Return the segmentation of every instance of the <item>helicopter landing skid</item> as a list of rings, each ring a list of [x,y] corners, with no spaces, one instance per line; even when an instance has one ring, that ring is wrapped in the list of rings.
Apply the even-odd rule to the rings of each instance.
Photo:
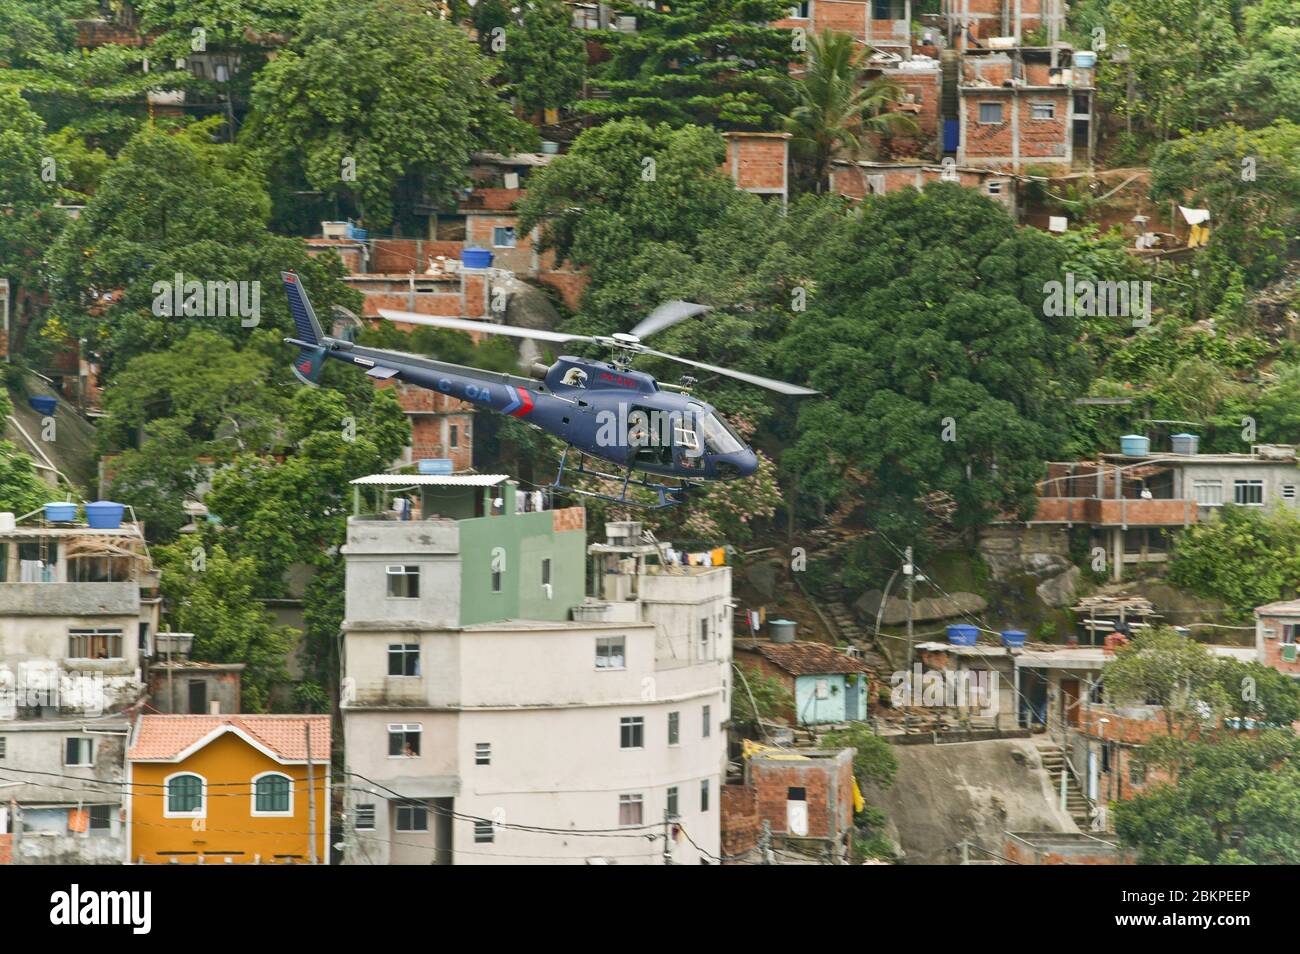
[[[563,484],[569,449],[566,447],[561,459],[558,472],[551,489],[650,510],[664,509],[685,502],[688,492],[700,485],[683,481],[676,485],[670,485],[648,481],[639,477],[633,477],[633,470],[629,467],[621,474],[611,474],[585,467],[586,455],[579,453],[578,464],[573,473],[621,482],[621,489],[618,496],[579,489]],[[659,503],[649,504],[627,497],[628,487],[638,487],[656,492]]]

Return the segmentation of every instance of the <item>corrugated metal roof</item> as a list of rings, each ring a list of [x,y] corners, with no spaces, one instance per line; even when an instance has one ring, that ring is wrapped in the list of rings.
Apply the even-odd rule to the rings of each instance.
[[[495,486],[508,479],[508,475],[496,474],[473,474],[447,475],[419,474],[375,474],[351,480],[352,485],[379,486],[452,486],[481,487]]]

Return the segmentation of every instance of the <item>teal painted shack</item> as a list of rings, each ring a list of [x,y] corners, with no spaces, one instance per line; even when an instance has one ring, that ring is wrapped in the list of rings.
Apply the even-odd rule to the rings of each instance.
[[[868,670],[861,661],[832,646],[815,642],[774,643],[764,640],[736,640],[734,648],[737,663],[777,679],[787,687],[793,696],[794,706],[785,714],[790,724],[817,725],[866,719],[869,694]]]

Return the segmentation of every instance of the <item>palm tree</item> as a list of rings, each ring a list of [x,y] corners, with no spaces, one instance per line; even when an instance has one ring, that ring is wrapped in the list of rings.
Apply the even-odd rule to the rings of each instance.
[[[786,130],[791,133],[796,157],[804,164],[807,180],[815,191],[822,192],[828,187],[831,160],[838,153],[857,158],[863,150],[865,134],[916,130],[916,123],[904,113],[886,111],[889,105],[901,100],[902,88],[887,78],[868,79],[863,51],[851,35],[826,29],[821,35],[810,39],[806,67],[802,74],[790,80],[790,93],[796,105],[785,119]]]

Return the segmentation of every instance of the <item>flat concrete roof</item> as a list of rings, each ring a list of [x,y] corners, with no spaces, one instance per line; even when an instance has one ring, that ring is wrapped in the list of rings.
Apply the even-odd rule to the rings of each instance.
[[[475,474],[443,475],[423,474],[374,474],[355,479],[349,482],[353,485],[376,486],[441,486],[486,487],[495,486],[509,479],[508,475],[498,474],[479,475]]]

